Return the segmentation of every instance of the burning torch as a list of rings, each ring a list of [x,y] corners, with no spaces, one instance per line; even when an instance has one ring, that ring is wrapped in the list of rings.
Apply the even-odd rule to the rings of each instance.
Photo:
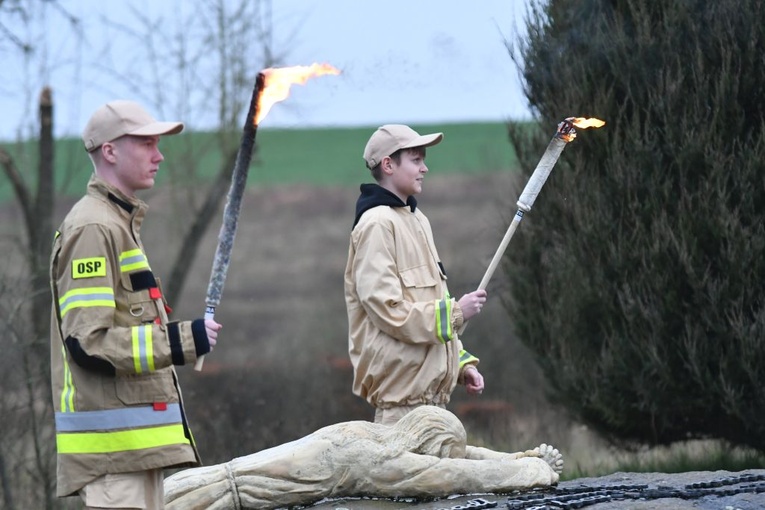
[[[240,208],[259,123],[267,114],[273,105],[287,98],[292,83],[305,84],[309,78],[325,75],[337,75],[341,72],[329,64],[313,64],[309,66],[298,66],[282,68],[268,68],[258,73],[243,130],[242,137],[235,164],[225,207],[206,297],[205,319],[213,319],[216,309],[219,304],[227,273],[236,232]],[[204,356],[200,356],[195,364],[194,369],[200,372],[204,362]]]
[[[517,202],[517,211],[490,263],[479,285],[477,290],[485,290],[507,247],[518,226],[523,218],[524,214],[530,211],[536,199],[567,143],[572,141],[577,137],[575,128],[584,129],[602,127],[606,123],[600,119],[592,118],[569,117],[558,124],[557,130],[527,183]],[[460,329],[459,333],[463,332],[467,324],[465,321]]]

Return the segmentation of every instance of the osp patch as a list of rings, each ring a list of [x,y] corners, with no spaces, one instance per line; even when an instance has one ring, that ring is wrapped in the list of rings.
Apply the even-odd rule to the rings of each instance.
[[[74,279],[98,277],[102,277],[106,276],[106,257],[92,257],[90,258],[76,259],[72,261],[72,278]]]

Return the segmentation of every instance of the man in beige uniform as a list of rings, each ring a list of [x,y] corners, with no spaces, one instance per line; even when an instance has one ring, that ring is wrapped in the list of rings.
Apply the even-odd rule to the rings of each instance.
[[[169,321],[161,288],[150,267],[139,232],[147,207],[134,193],[151,188],[163,157],[158,148],[159,136],[179,133],[184,126],[177,122],[158,122],[139,105],[130,101],[113,101],[99,108],[89,120],[82,137],[95,169],[85,196],[71,209],[56,233],[51,260],[50,276],[53,300],[51,338],[52,387],[57,441],[57,496],[80,495],[88,509],[164,509],[162,468],[198,465],[199,459],[185,415],[174,365],[193,364],[198,357],[212,350],[221,326],[213,320]]]
[[[349,353],[354,369],[353,391],[375,408],[375,423],[392,424],[419,405],[446,406],[457,383],[464,384],[469,394],[481,394],[485,382],[476,367],[478,360],[464,349],[457,333],[462,324],[480,311],[486,300],[486,290],[476,290],[457,300],[451,297],[446,284],[446,272],[436,250],[429,221],[417,206],[414,196],[422,192],[422,181],[429,168],[425,164],[426,148],[442,142],[443,133],[421,135],[405,125],[383,125],[371,136],[364,151],[364,159],[377,184],[363,184],[356,206],[356,216],[351,234],[344,282],[349,328]]]

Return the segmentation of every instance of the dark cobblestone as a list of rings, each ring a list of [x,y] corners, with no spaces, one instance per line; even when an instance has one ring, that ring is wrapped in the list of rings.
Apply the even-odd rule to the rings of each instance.
[[[765,470],[750,470],[741,472],[693,472],[672,474],[660,473],[617,473],[601,477],[579,479],[560,483],[557,487],[541,490],[503,495],[464,495],[430,501],[371,499],[347,499],[322,502],[311,508],[340,509],[386,510],[399,509],[438,510],[445,509],[492,508],[512,510],[557,510],[585,508],[589,510],[667,510],[765,510]]]

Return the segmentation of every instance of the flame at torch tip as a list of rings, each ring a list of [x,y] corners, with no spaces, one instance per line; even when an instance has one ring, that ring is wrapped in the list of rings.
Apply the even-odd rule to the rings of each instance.
[[[319,64],[315,63],[309,66],[298,66],[279,68],[269,68],[262,71],[264,78],[264,87],[260,94],[258,105],[258,115],[254,121],[256,125],[267,115],[273,105],[278,102],[282,101],[288,97],[291,85],[295,83],[303,85],[311,78],[326,75],[339,75],[340,71],[334,67],[328,64]]]
[[[582,129],[595,128],[599,128],[605,125],[605,121],[595,118],[587,118],[577,117],[572,119],[571,120],[571,124],[578,128]]]

